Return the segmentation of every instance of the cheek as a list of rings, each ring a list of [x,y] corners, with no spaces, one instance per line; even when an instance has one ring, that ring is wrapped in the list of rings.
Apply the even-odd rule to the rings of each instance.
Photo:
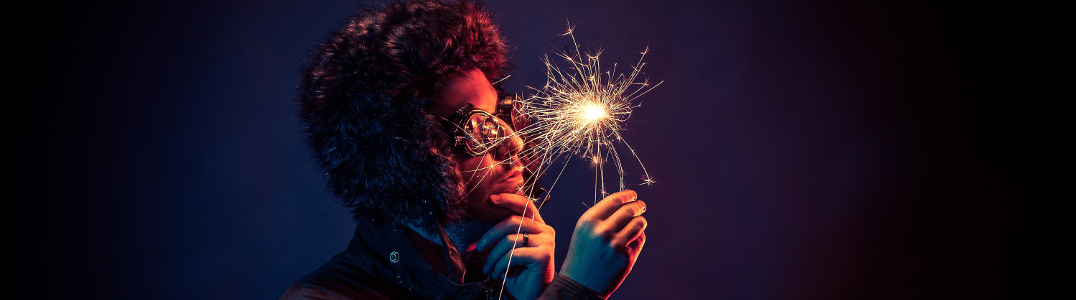
[[[488,154],[483,156],[463,159],[457,159],[458,170],[462,176],[463,180],[467,182],[467,187],[474,187],[476,183],[482,182],[483,177],[489,176],[491,170],[491,160]]]
[[[465,179],[475,172],[476,168],[481,164],[481,160],[476,157],[468,158],[464,159],[458,158],[456,159],[457,163],[458,172],[463,175]]]

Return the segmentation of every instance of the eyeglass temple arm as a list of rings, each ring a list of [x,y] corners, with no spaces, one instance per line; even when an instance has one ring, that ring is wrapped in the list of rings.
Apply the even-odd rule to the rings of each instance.
[[[514,94],[509,94],[502,96],[497,105],[497,111],[496,113],[500,115],[511,116],[511,113],[514,108],[514,103],[518,98],[518,96]]]
[[[474,106],[472,103],[467,103],[458,109],[457,109],[452,118],[454,121],[458,121],[464,114],[472,110]]]

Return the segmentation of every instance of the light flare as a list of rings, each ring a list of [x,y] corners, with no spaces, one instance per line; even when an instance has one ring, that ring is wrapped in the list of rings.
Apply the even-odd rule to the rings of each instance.
[[[644,78],[640,77],[646,50],[642,52],[638,62],[632,66],[628,75],[617,73],[615,63],[610,70],[603,71],[600,63],[601,49],[593,54],[582,52],[574,37],[574,28],[570,25],[564,35],[572,39],[572,46],[565,45],[565,51],[554,53],[565,65],[557,64],[548,56],[542,57],[546,68],[546,84],[540,88],[528,87],[534,93],[521,100],[518,113],[525,115],[533,121],[528,127],[519,130],[519,134],[529,137],[534,146],[523,154],[537,159],[539,173],[547,170],[551,163],[561,158],[579,157],[588,160],[595,168],[595,202],[606,195],[605,172],[606,162],[612,162],[615,167],[620,190],[626,190],[623,165],[617,147],[625,147],[639,164],[644,176],[640,184],[650,186],[653,182],[638,156],[621,135],[622,125],[630,116],[633,109],[639,107],[635,100],[658,86],[660,82],[652,85]],[[561,174],[558,174],[549,190],[553,189]],[[528,186],[536,186],[534,181]]]
[[[601,50],[594,54],[582,54],[572,32],[571,24],[564,35],[571,38],[574,52],[566,46],[566,51],[554,53],[568,64],[564,69],[545,56],[543,61],[547,69],[545,86],[539,88],[529,87],[535,94],[522,99],[515,113],[529,118],[532,122],[527,126],[516,131],[520,136],[527,137],[531,146],[518,156],[527,158],[536,165],[527,166],[536,174],[543,174],[560,158],[570,159],[576,157],[588,160],[595,169],[595,186],[594,203],[608,194],[605,184],[605,162],[613,161],[619,180],[619,191],[625,190],[624,170],[620,155],[615,146],[622,145],[638,163],[644,174],[640,185],[650,185],[655,182],[649,175],[635,151],[620,135],[622,123],[630,117],[633,109],[639,107],[634,101],[662,83],[650,85],[645,78],[637,82],[647,50],[643,51],[636,65],[632,66],[630,75],[616,73],[616,63],[610,71],[602,71],[599,60]],[[554,179],[543,199],[536,199],[538,211],[545,204],[567,166],[566,162]],[[536,181],[540,176],[533,176],[518,192],[525,195],[533,195],[538,186]],[[504,280],[498,297],[503,298]],[[514,256],[514,243],[508,264]],[[522,222],[516,233],[521,232]],[[502,277],[507,278],[507,269]]]
[[[604,107],[599,104],[592,103],[584,105],[582,109],[583,117],[582,123],[589,124],[602,120],[607,114]]]

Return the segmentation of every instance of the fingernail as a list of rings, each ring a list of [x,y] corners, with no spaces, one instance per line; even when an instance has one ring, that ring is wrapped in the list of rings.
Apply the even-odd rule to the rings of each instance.
[[[496,203],[500,201],[500,196],[496,195],[492,195],[489,197],[491,201]]]
[[[481,251],[484,249],[485,243],[483,240],[480,240],[476,245],[476,250]]]

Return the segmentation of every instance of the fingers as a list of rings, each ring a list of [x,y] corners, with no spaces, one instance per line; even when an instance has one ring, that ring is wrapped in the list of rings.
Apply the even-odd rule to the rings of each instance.
[[[497,206],[506,208],[520,215],[533,218],[539,222],[544,223],[544,221],[538,211],[533,202],[528,198],[520,195],[507,193],[503,193],[490,196],[491,203]]]
[[[545,230],[552,232],[553,228],[549,226],[531,219],[525,219],[520,216],[512,216],[495,225],[480,238],[476,245],[476,249],[480,251],[484,250],[495,242],[510,234],[522,233],[527,233],[532,234],[539,233]]]
[[[644,230],[644,232],[640,233],[639,237],[634,240],[628,244],[629,250],[633,251],[634,253],[638,253],[642,248],[645,243],[646,239],[646,235]]]
[[[641,242],[640,240],[644,240],[644,231],[647,226],[647,220],[643,217],[639,216],[634,218],[619,232],[615,235],[612,245],[624,245],[630,249],[634,249],[630,243]]]
[[[526,240],[523,238],[524,234],[513,234],[506,236],[494,247],[488,255],[486,262],[483,267],[483,272],[488,273],[491,267],[502,257],[510,253],[513,249],[517,250],[526,247],[536,247],[551,246],[548,248],[553,248],[551,245],[555,242],[552,236],[545,234],[527,234],[528,238]]]
[[[513,249],[517,249],[524,246],[523,243],[523,234],[513,234],[507,236],[495,246],[488,255],[486,261],[483,266],[483,272],[487,274],[489,273],[491,267],[503,256]],[[527,243],[535,243],[530,239],[534,238],[529,236]]]
[[[509,260],[512,265],[519,265],[526,266],[527,269],[540,272],[545,270],[540,269],[552,266],[549,262],[552,260],[552,253],[543,248],[533,247],[525,247],[523,248],[517,248],[508,255],[504,255],[500,256],[490,273],[494,278],[502,279],[509,267]]]
[[[581,219],[593,219],[604,220],[619,209],[622,205],[637,200],[637,194],[631,190],[626,190],[610,195],[591,208],[584,213]]]
[[[619,209],[606,219],[602,226],[606,229],[612,232],[618,232],[636,217],[642,215],[646,210],[646,205],[644,201],[639,200],[633,201],[622,206]]]

